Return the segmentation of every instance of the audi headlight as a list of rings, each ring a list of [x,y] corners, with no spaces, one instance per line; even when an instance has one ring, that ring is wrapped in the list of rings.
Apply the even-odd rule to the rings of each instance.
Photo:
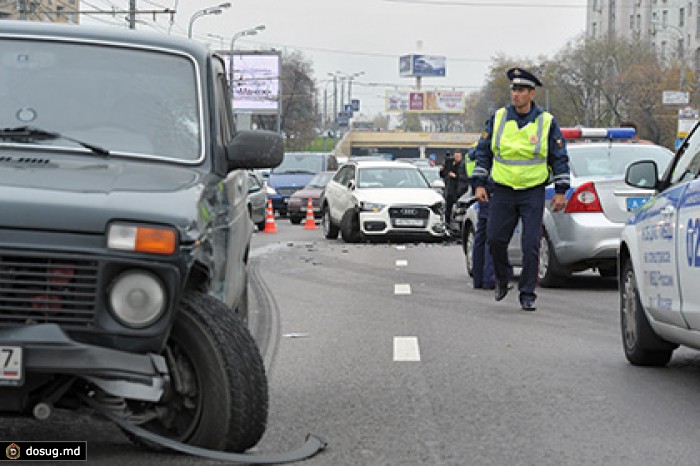
[[[153,274],[145,270],[131,269],[122,273],[114,279],[109,289],[108,295],[109,303],[115,317],[124,325],[134,328],[143,328],[155,323],[162,315],[166,307],[166,291],[160,279]]]
[[[438,202],[430,206],[431,211],[433,211],[436,215],[440,215],[440,216],[444,214],[445,207],[443,202]]]
[[[360,202],[360,209],[361,211],[370,212],[380,212],[386,205],[378,203],[362,202]]]

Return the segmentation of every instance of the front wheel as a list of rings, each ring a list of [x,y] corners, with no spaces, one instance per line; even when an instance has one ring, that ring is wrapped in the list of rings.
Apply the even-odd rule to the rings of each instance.
[[[662,339],[654,332],[647,318],[640,299],[634,271],[631,261],[627,260],[624,264],[620,287],[620,317],[622,338],[625,354],[629,362],[635,365],[648,366],[665,366],[670,360],[673,352],[677,346]]]
[[[359,224],[359,214],[353,209],[348,209],[343,216],[340,228],[342,239],[348,243],[359,243],[362,239],[362,235]]]
[[[265,432],[268,408],[268,393],[264,365],[256,344],[242,320],[237,317],[221,302],[206,294],[192,292],[184,296],[164,352],[171,378],[171,384],[159,403],[141,408],[156,413],[158,417],[140,426],[154,433],[192,445],[216,450],[242,452],[256,445]]]

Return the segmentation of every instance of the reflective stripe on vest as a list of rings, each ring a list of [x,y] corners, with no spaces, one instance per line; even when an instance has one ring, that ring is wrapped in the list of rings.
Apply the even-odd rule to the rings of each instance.
[[[542,112],[535,121],[530,123],[519,129],[515,120],[506,120],[507,110],[501,107],[496,113],[494,121],[495,132],[492,138],[491,147],[494,157],[491,175],[495,182],[516,189],[525,189],[540,185],[546,182],[549,176],[547,164],[548,142],[548,137],[553,117],[549,112]]]

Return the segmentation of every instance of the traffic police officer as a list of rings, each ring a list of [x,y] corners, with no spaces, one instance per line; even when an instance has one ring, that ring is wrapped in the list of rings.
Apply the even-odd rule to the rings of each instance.
[[[489,195],[485,187],[490,174],[494,184],[491,197],[487,233],[494,264],[496,278],[495,289],[495,301],[501,301],[507,294],[510,270],[507,248],[519,219],[522,223],[522,267],[519,283],[519,300],[523,310],[534,311],[538,273],[539,249],[545,200],[545,185],[550,182],[550,169],[555,183],[555,192],[550,205],[554,212],[562,210],[566,202],[565,194],[570,184],[569,165],[565,142],[558,125],[552,115],[535,104],[536,87],[542,86],[540,80],[529,71],[518,67],[507,70],[507,75],[511,83],[511,104],[499,109],[486,123],[486,128],[477,145],[477,165],[473,172],[476,188],[475,197],[481,202],[489,201]]]

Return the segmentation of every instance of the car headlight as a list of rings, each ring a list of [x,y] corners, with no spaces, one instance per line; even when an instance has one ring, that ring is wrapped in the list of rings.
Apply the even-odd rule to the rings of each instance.
[[[430,206],[431,211],[433,211],[436,215],[440,215],[440,216],[444,214],[445,207],[443,202],[438,202]]]
[[[108,296],[110,307],[115,317],[124,325],[134,328],[141,328],[146,327],[156,322],[166,309],[166,292],[163,284],[153,273],[140,269],[130,269],[117,276],[109,287]]]
[[[386,205],[378,203],[362,202],[360,202],[360,209],[361,211],[370,212],[379,212],[386,207]]]
[[[112,249],[159,254],[172,254],[175,252],[177,235],[174,229],[165,227],[124,224],[120,223],[114,223],[109,225],[107,237],[107,247]]]

